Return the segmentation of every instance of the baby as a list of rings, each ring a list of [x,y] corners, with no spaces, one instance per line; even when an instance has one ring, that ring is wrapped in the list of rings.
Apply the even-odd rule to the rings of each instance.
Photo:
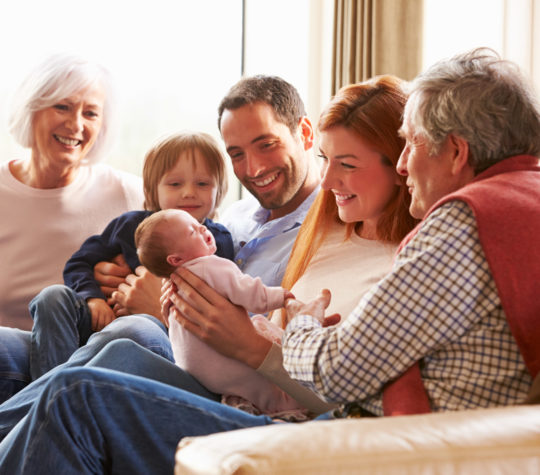
[[[183,266],[200,277],[232,302],[254,313],[265,313],[282,307],[286,298],[294,298],[291,292],[281,287],[265,287],[261,280],[242,273],[233,261],[213,255],[217,249],[213,236],[206,228],[185,211],[169,209],[155,213],[141,222],[135,233],[135,242],[140,261],[151,272],[158,276],[168,278],[178,267]],[[303,409],[289,395],[245,364],[220,354],[183,328],[171,315],[169,319],[169,334],[176,363],[192,375],[211,391],[226,396],[237,396],[248,401],[263,414],[275,414]],[[257,331],[271,341],[280,343],[282,329],[272,324],[264,316],[256,316],[251,319]]]

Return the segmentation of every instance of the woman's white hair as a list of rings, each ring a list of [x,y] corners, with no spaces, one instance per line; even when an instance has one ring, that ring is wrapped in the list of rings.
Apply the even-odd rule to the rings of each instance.
[[[114,103],[115,95],[110,73],[102,66],[77,56],[62,54],[58,54],[50,57],[33,70],[23,82],[16,92],[12,102],[10,115],[8,121],[9,130],[17,142],[25,148],[33,148],[34,142],[33,119],[35,112],[45,109],[90,86],[99,85],[104,89],[105,97],[101,128],[96,141],[83,161],[87,164],[95,163],[102,159],[111,141],[114,130]]]
[[[540,156],[540,106],[530,83],[515,64],[501,59],[497,53],[487,48],[479,48],[437,63],[413,80],[408,89],[413,99],[410,117],[415,129],[428,141],[432,153],[436,153],[449,134],[455,134],[468,141],[470,153],[469,162],[477,173],[497,162],[514,155],[525,154]]]

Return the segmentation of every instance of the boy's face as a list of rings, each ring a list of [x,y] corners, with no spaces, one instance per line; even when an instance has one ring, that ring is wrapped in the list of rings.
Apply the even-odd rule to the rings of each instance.
[[[180,210],[171,210],[167,220],[167,230],[169,234],[169,248],[170,250],[168,260],[172,255],[174,262],[169,262],[176,266],[195,258],[207,256],[214,254],[217,250],[214,237],[205,226],[201,224],[188,213]]]
[[[215,178],[210,172],[206,164],[206,160],[197,149],[193,151],[193,160],[190,153],[181,155],[174,167],[164,174],[158,184],[157,192],[160,209],[176,209],[183,210],[190,214],[200,223],[214,211],[218,185]]]

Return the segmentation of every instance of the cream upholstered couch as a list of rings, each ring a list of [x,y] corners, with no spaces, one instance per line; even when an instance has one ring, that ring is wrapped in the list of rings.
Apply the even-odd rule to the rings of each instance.
[[[346,419],[298,424],[280,424],[198,437],[186,438],[180,442],[176,455],[175,475],[188,474],[400,474],[540,474],[540,405],[524,406],[385,418]]]

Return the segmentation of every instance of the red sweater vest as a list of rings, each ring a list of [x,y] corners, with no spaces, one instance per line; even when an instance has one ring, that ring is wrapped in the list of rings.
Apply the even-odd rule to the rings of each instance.
[[[496,286],[511,331],[517,343],[528,370],[533,378],[540,372],[540,167],[538,158],[525,155],[521,155],[506,159],[492,166],[477,176],[471,183],[440,200],[428,211],[427,216],[444,203],[454,200],[464,201],[471,207],[476,219],[480,241]],[[397,379],[386,386],[383,392],[383,406],[385,415],[412,414],[430,412],[429,400],[421,379],[418,362]],[[421,223],[402,242],[398,252],[414,237]]]

